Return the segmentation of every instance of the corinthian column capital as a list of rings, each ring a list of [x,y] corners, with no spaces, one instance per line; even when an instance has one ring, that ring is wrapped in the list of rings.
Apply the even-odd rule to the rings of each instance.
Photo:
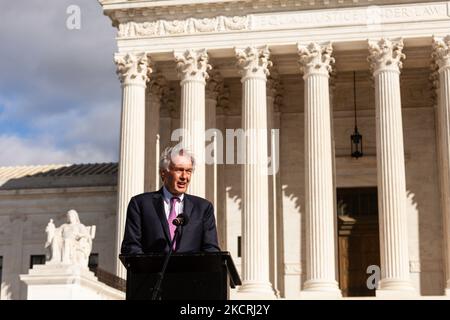
[[[376,74],[382,71],[393,71],[400,72],[403,66],[402,60],[406,58],[405,54],[402,51],[404,46],[403,39],[391,40],[383,38],[383,39],[376,41],[369,41],[369,55],[368,59],[372,73]]]
[[[219,115],[225,115],[228,113],[230,106],[230,90],[228,86],[224,84],[222,92],[221,90],[218,97],[216,114]]]
[[[328,75],[332,71],[332,67],[336,60],[332,56],[333,48],[331,43],[323,44],[323,45],[316,43],[311,43],[306,46],[298,45],[299,62],[300,66],[300,70],[304,75],[305,77],[313,74],[317,74]]]
[[[117,66],[117,70],[116,72],[122,85],[136,85],[145,86],[147,82],[152,71],[150,60],[146,53],[142,53],[136,54],[130,53],[124,54],[116,54],[114,59]]]
[[[263,47],[265,48],[248,47],[244,49],[235,49],[235,52],[237,60],[237,65],[240,69],[240,73],[242,76],[242,81],[249,77],[254,78],[260,78],[266,80],[266,77],[270,74],[269,69],[272,65],[272,63],[269,59],[270,55],[270,52],[267,46]]]
[[[433,37],[433,41],[432,48],[433,50],[432,57],[436,64],[438,65],[439,69],[445,68],[449,68],[450,66],[450,35],[447,35],[447,36],[443,38]]]
[[[195,81],[205,83],[209,76],[207,71],[211,69],[211,65],[208,62],[208,55],[206,49],[197,50],[189,49],[181,53],[174,53],[177,66],[178,75],[181,81]]]
[[[223,79],[220,73],[217,69],[211,69],[208,80],[206,84],[206,98],[216,100],[218,96],[223,89],[224,84]]]
[[[437,105],[438,101],[440,85],[439,65],[437,64],[436,60],[432,60],[430,67],[430,73],[429,80],[432,86],[432,92],[431,96],[433,103],[433,105]]]
[[[276,69],[272,69],[270,73],[270,75],[267,80],[267,96],[270,97],[274,98],[278,95],[282,85],[281,86],[280,76],[277,70]]]
[[[163,75],[162,73],[158,72],[157,72],[150,78],[149,87],[149,91],[152,97],[153,97],[158,100],[162,99],[161,98],[165,93],[168,89],[168,84],[167,80]]]

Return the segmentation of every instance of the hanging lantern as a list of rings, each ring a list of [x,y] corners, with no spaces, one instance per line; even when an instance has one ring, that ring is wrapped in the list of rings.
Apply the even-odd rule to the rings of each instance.
[[[358,131],[357,125],[356,127],[355,125],[355,130],[353,134],[351,136],[351,156],[355,158],[358,158],[363,156],[363,149],[362,136]]]

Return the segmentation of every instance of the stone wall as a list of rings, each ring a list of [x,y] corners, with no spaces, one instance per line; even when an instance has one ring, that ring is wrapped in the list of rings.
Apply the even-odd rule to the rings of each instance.
[[[116,219],[116,187],[81,187],[79,188],[12,190],[0,191],[0,256],[3,256],[3,266],[1,299],[26,299],[26,286],[19,279],[19,274],[26,274],[29,268],[31,255],[45,255],[44,245],[46,240],[45,228],[50,219],[54,219],[54,223],[58,226],[65,222],[66,214],[69,209],[74,209],[78,211],[81,222],[86,225],[97,225],[96,236],[93,242],[92,253],[99,253],[99,267],[113,273],[114,259],[113,255]]]

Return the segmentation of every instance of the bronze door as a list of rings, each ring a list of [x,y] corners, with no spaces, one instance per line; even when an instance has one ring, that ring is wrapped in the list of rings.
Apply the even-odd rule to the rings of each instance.
[[[367,268],[372,265],[380,266],[379,234],[377,200],[377,188],[343,188],[338,190],[337,194],[338,204],[338,236],[339,274],[340,287],[344,296],[375,296],[375,290],[367,288],[367,280],[371,274],[367,274]]]

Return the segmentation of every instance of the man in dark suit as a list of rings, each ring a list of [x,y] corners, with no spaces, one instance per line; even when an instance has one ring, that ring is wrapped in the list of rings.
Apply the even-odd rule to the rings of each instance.
[[[141,194],[131,198],[128,206],[124,237],[121,248],[121,254],[161,253],[169,251],[170,241],[174,236],[175,228],[172,223],[173,219],[182,212],[188,219],[188,224],[182,227],[174,245],[175,252],[209,252],[220,251],[218,244],[216,226],[213,207],[210,202],[202,198],[186,194],[189,183],[195,167],[195,160],[192,154],[183,149],[167,148],[161,156],[159,167],[160,173],[164,186],[159,191]]]

